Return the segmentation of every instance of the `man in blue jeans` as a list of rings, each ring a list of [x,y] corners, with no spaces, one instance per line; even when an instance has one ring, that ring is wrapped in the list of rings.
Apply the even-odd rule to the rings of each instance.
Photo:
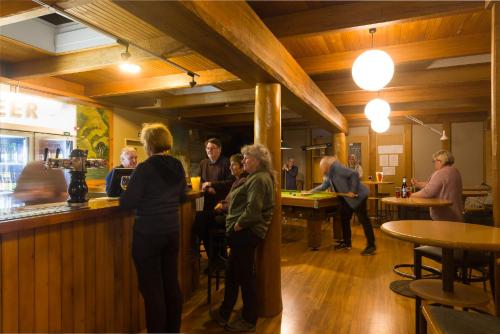
[[[360,182],[359,174],[355,171],[342,165],[338,160],[336,156],[324,156],[320,162],[320,169],[325,176],[325,180],[324,184],[329,183],[335,192],[343,193],[343,196],[339,197],[339,206],[343,237],[343,241],[335,247],[335,250],[348,250],[352,248],[351,239],[351,233],[350,220],[354,212],[357,216],[363,227],[364,233],[367,240],[367,245],[361,253],[363,255],[374,255],[376,250],[374,233],[367,212],[367,200],[369,192],[368,188]]]

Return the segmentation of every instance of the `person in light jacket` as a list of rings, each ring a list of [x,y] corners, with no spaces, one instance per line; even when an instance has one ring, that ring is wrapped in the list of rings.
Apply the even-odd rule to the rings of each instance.
[[[359,174],[355,171],[342,165],[338,160],[336,156],[324,156],[320,162],[320,169],[326,177],[324,184],[329,182],[334,191],[343,194],[339,199],[343,241],[334,248],[337,250],[348,250],[352,248],[350,222],[353,212],[357,215],[359,220],[362,225],[367,242],[365,249],[360,253],[363,255],[371,255],[375,254],[376,249],[374,233],[367,212],[367,200],[369,192],[368,188],[360,182]]]

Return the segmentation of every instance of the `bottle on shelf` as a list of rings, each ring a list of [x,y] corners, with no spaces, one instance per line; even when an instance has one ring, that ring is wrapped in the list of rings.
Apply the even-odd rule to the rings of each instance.
[[[407,186],[406,177],[403,177],[403,179],[401,189],[401,197],[403,198],[407,198],[407,194],[408,194],[407,190],[408,190]]]
[[[6,146],[7,145],[2,145],[0,149],[0,161],[5,163],[9,160],[8,153]]]
[[[17,162],[18,160],[18,156],[17,147],[16,143],[12,143],[11,145],[10,154],[10,161],[13,162]]]

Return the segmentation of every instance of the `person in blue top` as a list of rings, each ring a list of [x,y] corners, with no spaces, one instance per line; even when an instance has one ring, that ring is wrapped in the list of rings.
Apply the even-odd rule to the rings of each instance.
[[[364,233],[367,240],[367,245],[361,253],[363,255],[371,255],[375,254],[376,249],[374,233],[367,212],[367,200],[369,192],[368,188],[360,182],[359,174],[355,171],[342,165],[338,160],[336,156],[324,156],[320,162],[320,169],[325,176],[325,180],[322,185],[312,190],[314,191],[326,189],[330,185],[335,192],[344,194],[339,197],[339,206],[343,237],[343,241],[334,248],[337,250],[348,250],[352,248],[350,221],[354,212],[357,216],[363,227]]]
[[[128,146],[127,146],[122,149],[120,156],[120,162],[121,164],[116,168],[135,168],[137,165],[137,152],[135,148]],[[113,168],[107,175],[105,179],[106,185],[106,193],[109,195],[111,184],[112,179],[111,181],[112,174],[114,169]]]

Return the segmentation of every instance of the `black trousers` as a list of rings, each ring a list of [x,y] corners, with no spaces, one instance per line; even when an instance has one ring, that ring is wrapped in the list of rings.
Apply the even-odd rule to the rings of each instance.
[[[242,316],[244,320],[253,324],[257,323],[257,287],[255,269],[255,251],[261,240],[262,240],[247,228],[238,232],[234,232],[228,237],[228,241],[230,249],[226,270],[224,300],[220,308],[220,314],[228,320],[237,300],[239,289],[241,287],[243,303],[243,307]]]
[[[363,200],[357,209],[352,209],[345,200],[342,196],[340,199],[340,211],[343,239],[346,244],[351,245],[351,230],[350,221],[354,212],[357,216],[360,222],[363,227],[364,232],[367,242],[367,246],[375,246],[375,239],[373,229],[369,220],[367,212],[367,199]]]
[[[214,229],[225,228],[225,214],[217,214],[214,210],[210,210],[206,211],[197,212],[193,229],[194,229],[194,232],[203,243],[208,257],[211,258],[213,254],[210,254],[210,249],[213,249],[210,246],[210,240],[209,236],[210,230]],[[214,253],[223,256],[225,255],[225,249],[222,247],[213,247]]]
[[[140,290],[145,302],[146,317],[147,329],[149,333],[176,333],[180,332],[182,305],[182,296],[178,280],[178,268],[179,232],[157,235],[134,232],[132,248],[132,254],[137,272]]]

